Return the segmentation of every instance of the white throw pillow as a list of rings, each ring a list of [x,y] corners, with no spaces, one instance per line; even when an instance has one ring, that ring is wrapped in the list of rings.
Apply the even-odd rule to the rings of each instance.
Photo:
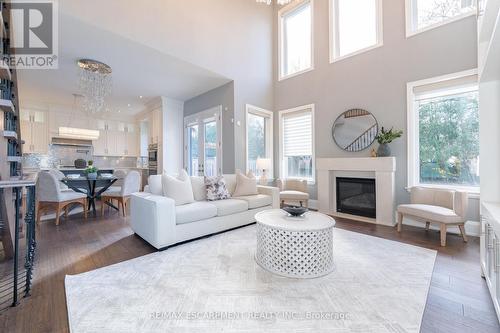
[[[236,174],[236,187],[233,195],[234,197],[243,196],[256,195],[258,194],[257,185],[257,180],[250,170],[246,176],[240,172]]]
[[[148,177],[149,192],[154,195],[159,195],[159,196],[163,195],[162,179],[162,175],[152,175]]]
[[[207,192],[205,184],[205,181],[203,176],[192,176],[191,179],[192,188],[195,201],[206,201],[207,199]]]
[[[175,201],[175,205],[178,206],[194,202],[194,197],[190,178],[185,170],[181,170],[180,174],[176,177],[171,176],[164,174],[162,178],[163,195],[172,199]]]

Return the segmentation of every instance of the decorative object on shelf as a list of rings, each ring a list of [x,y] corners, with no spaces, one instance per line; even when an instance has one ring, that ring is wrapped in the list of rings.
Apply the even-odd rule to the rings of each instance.
[[[393,128],[392,128],[388,131],[387,131],[382,127],[380,132],[376,137],[376,139],[379,144],[379,146],[377,150],[377,156],[380,157],[387,157],[391,155],[391,151],[389,146],[388,144],[392,142],[394,140],[402,136],[403,132],[402,130],[393,130]]]
[[[371,157],[377,157],[377,153],[375,149],[373,148],[372,147],[371,153]]]
[[[84,96],[83,108],[88,112],[94,113],[102,111],[105,103],[105,98],[111,93],[112,79],[112,75],[111,77],[112,70],[110,66],[99,61],[88,59],[78,59],[78,65],[80,69],[79,76],[79,83],[81,92]]]
[[[85,174],[88,179],[96,179],[98,174],[97,173],[98,169],[94,166],[93,165],[93,161],[91,160],[88,161],[88,165],[87,167],[84,171]]]
[[[378,133],[378,124],[376,118],[368,111],[361,109],[351,109],[341,114],[335,121],[332,127],[332,136],[335,143],[342,149],[346,151],[353,152],[361,151],[369,147],[375,140]]]
[[[304,214],[308,211],[308,208],[301,206],[293,206],[289,205],[291,206],[284,206],[282,209],[290,215],[294,217],[298,217],[303,215]]]
[[[256,163],[256,167],[258,170],[262,170],[262,174],[259,180],[259,184],[262,185],[268,185],[267,170],[270,170],[271,166],[271,160],[268,158],[262,158],[258,157]]]
[[[285,5],[295,0],[276,0],[276,3],[279,5]],[[264,3],[268,5],[270,5],[272,4],[272,0],[256,0],[257,3]]]

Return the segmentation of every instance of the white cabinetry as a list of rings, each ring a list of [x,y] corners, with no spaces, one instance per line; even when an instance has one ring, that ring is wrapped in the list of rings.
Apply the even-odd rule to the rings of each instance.
[[[479,84],[480,145],[481,209],[481,265],[497,315],[500,319],[500,186],[500,152],[499,148],[500,142],[500,96],[500,0],[483,0],[479,2],[478,23],[478,62]]]
[[[94,148],[94,155],[99,156],[126,156],[133,157],[138,156],[138,133],[136,129],[136,125],[132,123],[128,123],[105,120],[97,120],[97,128],[100,133],[99,139],[93,142]]]
[[[99,156],[118,156],[117,141],[117,136],[116,123],[112,121],[106,120],[97,120],[97,128],[99,131],[99,136],[98,140],[93,141],[94,151],[94,155]]]
[[[161,141],[162,119],[161,113],[162,109],[156,109],[152,111],[151,111],[148,118],[149,126],[149,144],[159,144]]]
[[[481,228],[481,246],[480,250],[481,254],[481,267],[488,286],[493,303],[498,316],[500,317],[500,204],[496,203],[482,203]]]
[[[48,152],[48,124],[47,113],[43,111],[31,110],[21,110],[21,136],[25,143],[23,149],[23,153],[35,153],[44,154]]]

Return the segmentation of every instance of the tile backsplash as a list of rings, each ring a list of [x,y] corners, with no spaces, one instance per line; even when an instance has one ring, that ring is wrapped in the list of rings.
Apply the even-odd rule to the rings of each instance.
[[[55,145],[50,145],[48,154],[23,154],[23,168],[56,168],[60,166],[74,166],[75,159],[93,160],[96,167],[101,168],[113,167],[114,168],[121,167],[127,168],[129,167],[137,167],[137,157],[111,157],[93,156],[93,147],[79,147]]]

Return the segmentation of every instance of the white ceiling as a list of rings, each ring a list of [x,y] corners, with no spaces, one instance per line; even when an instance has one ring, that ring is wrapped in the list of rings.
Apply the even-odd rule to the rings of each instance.
[[[74,102],[72,93],[78,93],[78,69],[76,63],[79,58],[91,58],[105,63],[111,66],[113,70],[113,86],[111,96],[107,98],[107,106],[111,112],[120,112],[128,114],[134,114],[143,110],[147,101],[159,96],[165,96],[184,101],[227,83],[230,79],[161,52],[113,33],[82,22],[72,17],[60,12],[59,23],[59,70],[18,70],[20,103],[38,103],[48,105],[65,105],[72,106]],[[141,100],[138,96],[145,96]]]

